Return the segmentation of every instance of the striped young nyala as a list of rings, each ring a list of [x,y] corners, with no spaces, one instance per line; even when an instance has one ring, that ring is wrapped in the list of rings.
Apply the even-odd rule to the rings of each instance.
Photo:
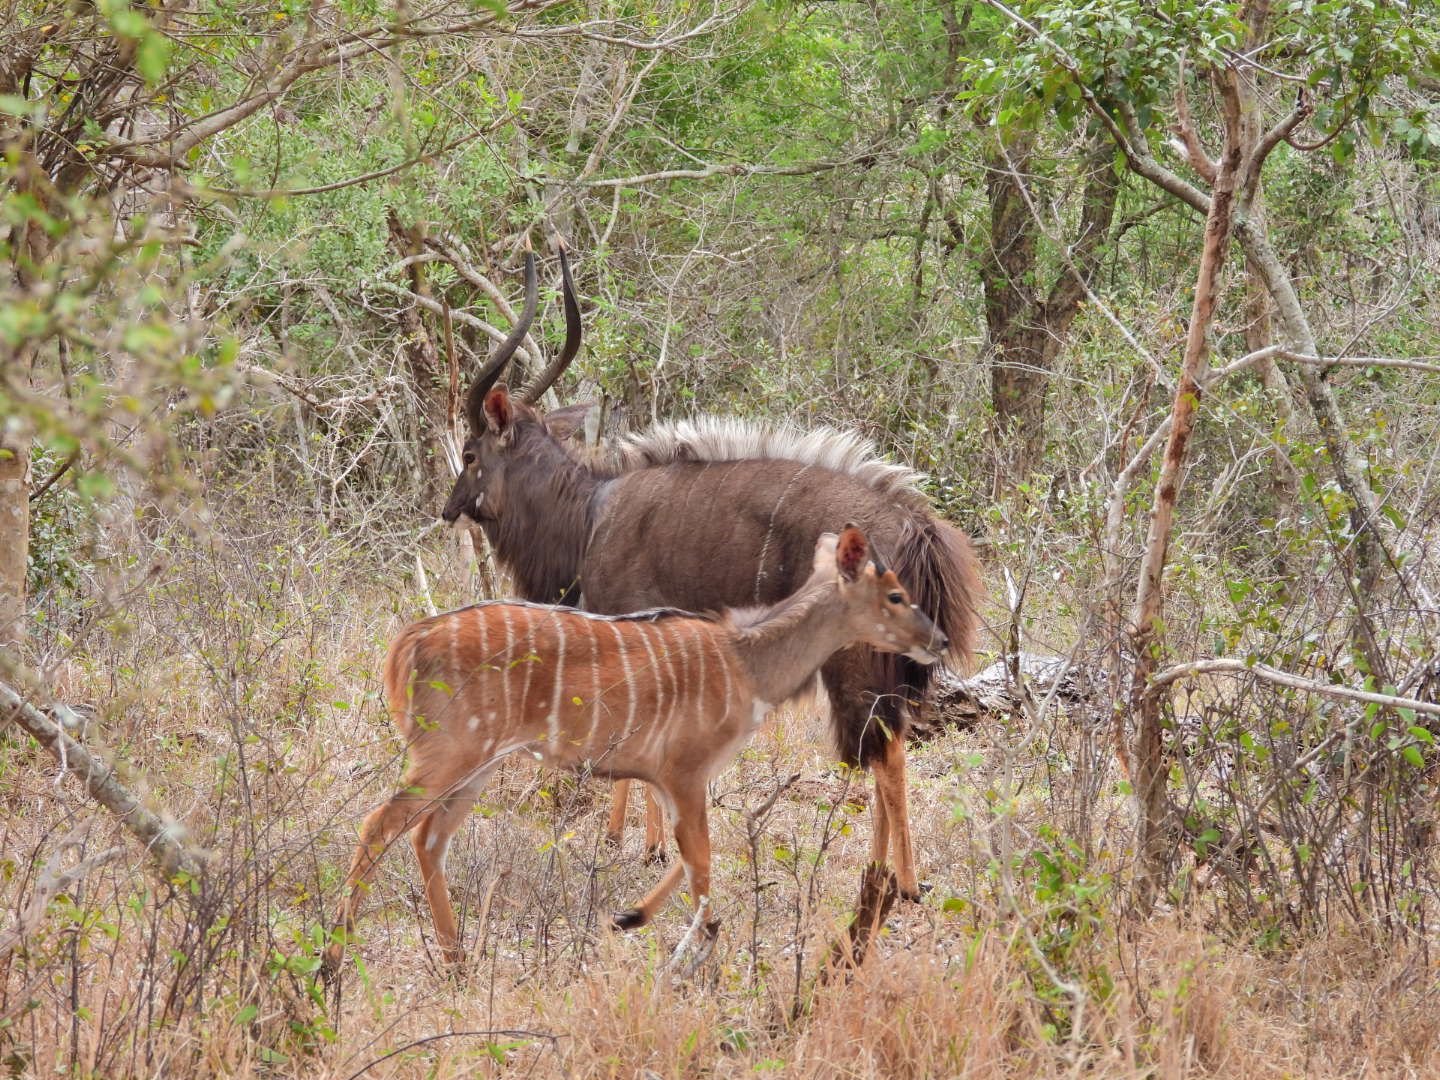
[[[888,560],[902,584],[949,639],[951,661],[967,661],[974,643],[980,587],[969,539],[932,513],[912,471],[883,461],[859,437],[827,429],[805,433],[726,420],[703,420],[667,425],[627,439],[603,466],[582,459],[567,438],[579,425],[586,407],[572,406],[541,415],[533,404],[575,354],[580,342],[579,312],[565,255],[561,250],[567,343],[534,385],[513,396],[497,380],[526,331],[534,308],[534,265],[527,256],[527,306],[518,326],[468,390],[466,411],[470,435],[463,448],[463,470],[442,515],[451,523],[463,516],[479,523],[523,598],[540,602],[576,604],[590,611],[614,615],[663,605],[697,611],[776,602],[806,581],[814,537],[853,519]],[[911,713],[929,694],[934,669],[862,644],[837,654],[821,668],[839,759],[873,769],[878,782],[871,859],[883,863],[892,851],[901,894],[914,899],[919,893],[909,831],[903,741]],[[624,827],[624,784],[610,824],[613,837]]]
[[[840,535],[824,534],[814,548],[810,574],[799,590],[776,604],[709,617],[665,609],[620,616],[596,615],[565,607],[494,601],[419,621],[395,637],[383,666],[386,700],[394,723],[407,740],[408,766],[398,792],[365,819],[337,916],[337,929],[350,930],[365,885],[383,851],[410,830],[439,944],[448,962],[462,955],[444,873],[447,847],[496,768],[510,754],[555,767],[615,778],[640,779],[653,786],[672,821],[681,859],[638,906],[615,915],[616,928],[640,927],[652,919],[685,872],[692,900],[700,910],[710,893],[710,846],[707,821],[707,783],[736,756],[774,705],[795,695],[839,648],[859,643],[930,665],[950,646],[945,634],[915,605],[894,572],[875,561],[860,530],[849,526]],[[337,931],[324,960],[332,972],[341,959],[344,936]]]

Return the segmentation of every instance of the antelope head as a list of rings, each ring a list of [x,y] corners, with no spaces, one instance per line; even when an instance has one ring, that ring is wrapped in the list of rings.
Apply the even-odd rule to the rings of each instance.
[[[557,443],[575,432],[583,422],[588,404],[556,409],[542,417],[534,404],[563,372],[578,351],[581,338],[580,314],[564,242],[557,239],[562,274],[567,333],[563,349],[530,385],[512,394],[505,385],[496,383],[529,331],[538,304],[534,253],[527,248],[525,259],[525,303],[517,324],[470,386],[464,408],[469,431],[462,449],[462,468],[441,516],[448,523],[455,523],[463,514],[481,525],[498,521],[504,512],[508,474],[522,456],[534,456],[534,437]]]
[[[912,601],[908,592],[894,572],[886,566],[859,529],[848,524],[839,535],[825,533],[817,543],[814,566],[817,575],[834,575],[842,604],[843,617],[852,633],[851,640],[867,644],[883,652],[902,653],[918,663],[934,664],[949,646],[948,637]]]

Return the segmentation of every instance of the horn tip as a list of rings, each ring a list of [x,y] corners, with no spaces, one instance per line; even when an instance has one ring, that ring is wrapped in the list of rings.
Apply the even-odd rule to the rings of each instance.
[[[527,230],[524,236],[524,249],[527,254],[533,253],[533,246],[530,234]]]
[[[557,231],[552,234],[552,242],[554,247],[557,252],[562,254],[568,251],[568,246],[566,241],[562,234]]]

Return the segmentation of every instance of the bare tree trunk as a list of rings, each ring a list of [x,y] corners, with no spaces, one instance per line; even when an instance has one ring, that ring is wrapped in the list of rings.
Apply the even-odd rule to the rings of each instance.
[[[995,495],[1026,481],[1039,462],[1044,446],[1043,422],[1047,381],[1044,377],[1051,358],[1045,355],[1043,326],[1037,326],[1036,298],[1033,285],[1039,229],[1022,193],[1023,174],[1030,168],[1033,137],[1025,133],[998,147],[987,159],[987,191],[990,208],[990,248],[981,266],[990,361]]]
[[[425,324],[418,303],[407,303],[401,308],[400,323],[404,350],[416,395],[421,404],[423,499],[425,506],[439,507],[448,495],[453,479],[449,464],[447,391],[449,374],[434,340]],[[423,225],[403,225],[391,209],[388,224],[393,246],[402,257],[420,256],[425,250]],[[407,268],[411,290],[416,296],[431,298],[431,291],[423,262],[412,262]]]
[[[994,493],[997,497],[1028,479],[1039,466],[1044,453],[1046,402],[1051,371],[1094,275],[1113,214],[1119,188],[1112,145],[1102,134],[1091,140],[1084,161],[1086,175],[1080,223],[1065,264],[1047,292],[1042,293],[1035,282],[1039,269],[1037,247],[1041,229],[1036,207],[1025,186],[1033,155],[1032,137],[1023,134],[1000,144],[987,163],[987,188],[991,211],[990,251],[982,264],[994,418],[991,436],[995,457]]]
[[[1357,613],[1352,635],[1359,653],[1379,681],[1386,681],[1386,666],[1362,599],[1372,593],[1386,566],[1395,564],[1380,527],[1379,500],[1369,481],[1365,460],[1350,438],[1338,405],[1321,369],[1311,364],[1297,364],[1297,370],[1309,409],[1321,434],[1341,488],[1350,502],[1349,516],[1354,537],[1357,588],[1354,593]],[[1234,235],[1274,302],[1282,330],[1293,351],[1310,356],[1319,356],[1317,341],[1287,272],[1273,249],[1264,221],[1252,215],[1246,206],[1234,214]],[[1098,121],[1108,129],[1134,171],[1195,210],[1208,214],[1212,197],[1160,163],[1147,149],[1144,132],[1134,111],[1123,102],[1115,103],[1118,123],[1092,94],[1087,100]],[[1258,186],[1259,171],[1267,154],[1312,112],[1308,96],[1301,92],[1292,113],[1265,134],[1249,156],[1246,187]],[[1263,28],[1269,9],[1268,0],[1253,0],[1243,12],[1248,26]],[[1214,168],[1192,145],[1187,146],[1192,165],[1204,177]],[[1188,135],[1183,116],[1179,134]]]
[[[1262,275],[1251,258],[1247,258],[1247,294],[1244,308],[1246,352],[1257,352],[1273,344],[1273,321],[1271,317],[1271,300]],[[1276,519],[1295,516],[1298,492],[1297,477],[1285,445],[1276,445],[1272,451],[1273,468],[1269,479]],[[1291,425],[1292,411],[1288,381],[1273,357],[1267,357],[1258,364],[1256,370],[1267,393],[1279,430],[1288,431]],[[1253,81],[1241,79],[1239,88],[1241,147],[1245,156],[1254,153],[1264,135],[1264,118]],[[1247,7],[1248,49],[1263,44],[1270,13],[1270,0],[1255,0]],[[1257,177],[1254,194],[1248,200],[1248,218],[1260,232],[1267,233],[1262,190]]]
[[[29,546],[29,519],[30,461],[27,436],[19,434],[10,438],[0,437],[0,651],[18,650],[26,636],[26,575]]]
[[[1163,601],[1163,578],[1179,489],[1182,482],[1208,361],[1208,339],[1221,289],[1223,269],[1232,233],[1232,215],[1242,163],[1235,72],[1226,68],[1216,78],[1226,112],[1226,144],[1214,183],[1181,372],[1173,403],[1169,436],[1153,499],[1148,533],[1141,566],[1131,632],[1136,661],[1130,692],[1130,710],[1137,726],[1130,755],[1138,821],[1135,899],[1137,910],[1148,913],[1164,880],[1168,857],[1166,780],[1168,775],[1161,730],[1159,697],[1149,685],[1162,652],[1157,627]]]
[[[1349,514],[1354,541],[1357,588],[1351,592],[1357,610],[1351,636],[1358,651],[1381,686],[1390,680],[1387,665],[1375,634],[1373,623],[1363,603],[1372,595],[1390,558],[1380,528],[1379,500],[1369,482],[1366,462],[1349,437],[1341,411],[1321,368],[1301,363],[1295,366],[1308,404],[1336,472],[1336,478],[1350,505]],[[1276,303],[1282,328],[1294,351],[1311,356],[1319,355],[1317,342],[1290,278],[1270,244],[1262,224],[1243,219],[1236,222],[1236,235]]]

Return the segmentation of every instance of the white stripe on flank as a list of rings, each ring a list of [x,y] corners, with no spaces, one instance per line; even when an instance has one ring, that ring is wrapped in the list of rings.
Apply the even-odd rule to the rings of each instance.
[[[634,675],[628,648],[618,624],[611,622],[610,627],[616,639],[617,650],[628,696],[628,708],[623,733],[627,738],[633,728],[637,707],[636,688],[634,684]]]
[[[508,718],[511,714],[511,672],[509,666],[509,662],[514,642],[510,611],[508,607],[502,606],[500,609],[505,630],[505,651],[499,662],[499,675],[502,687],[505,712]]]
[[[807,464],[797,472],[783,490],[772,510],[757,567],[754,591],[754,600],[756,604],[761,603],[762,584],[767,575],[765,564],[779,513],[791,490],[812,467]]]
[[[656,628],[665,644],[663,668],[673,677],[673,691],[668,709],[663,724],[657,724],[646,742],[647,747],[653,740],[666,738],[674,723],[676,709],[681,701],[680,676],[684,661],[684,655],[681,647],[672,643],[664,626],[657,624]]]
[[[663,691],[657,656],[649,640],[649,634],[644,624],[636,623],[634,629],[640,637],[646,651],[649,661],[647,672],[654,689],[654,716],[652,720],[652,724],[658,724],[660,703],[663,699]],[[633,731],[633,727],[628,722],[624,737],[628,738]],[[633,719],[635,709],[631,709],[631,718]]]
[[[559,720],[560,716],[560,701],[562,690],[562,679],[566,646],[566,637],[563,619],[557,615],[552,615],[557,642],[553,691],[547,725],[552,753],[559,748],[560,742]]]
[[[483,698],[490,683],[488,672],[490,659],[487,653],[487,634],[485,613],[476,609],[472,609],[475,613],[475,631],[479,646],[476,655],[476,664],[466,670],[466,685],[470,690],[470,705],[475,708],[481,703],[474,698],[478,695]]]
[[[528,632],[522,637],[523,656],[511,657],[510,664],[518,663],[525,669],[519,706],[522,718],[527,716],[528,694],[534,671],[534,666],[538,661],[531,658],[539,655],[535,648],[538,619],[532,617],[527,628]]]
[[[488,664],[490,660],[488,653],[487,631],[485,613],[477,609],[470,609],[476,612],[476,629],[479,642],[478,654],[481,659],[482,664]]]
[[[724,698],[721,715],[728,715],[732,694],[732,679],[729,662],[718,641],[714,641],[716,650],[720,660],[720,667],[724,676]]]
[[[458,670],[458,616],[452,615],[446,618],[446,622],[448,642],[447,646],[448,652],[448,665],[447,674],[448,678],[455,679],[459,683],[457,676]],[[451,697],[455,692],[452,688]]]
[[[696,702],[696,726],[699,727],[705,716],[706,704],[705,671],[705,645],[706,635],[697,627],[692,627],[697,637],[697,685],[691,690]]]
[[[596,628],[587,626],[587,636],[590,643],[590,657],[592,673],[592,715],[584,746],[588,750],[598,725],[600,714],[601,682],[601,662],[600,645]]]

